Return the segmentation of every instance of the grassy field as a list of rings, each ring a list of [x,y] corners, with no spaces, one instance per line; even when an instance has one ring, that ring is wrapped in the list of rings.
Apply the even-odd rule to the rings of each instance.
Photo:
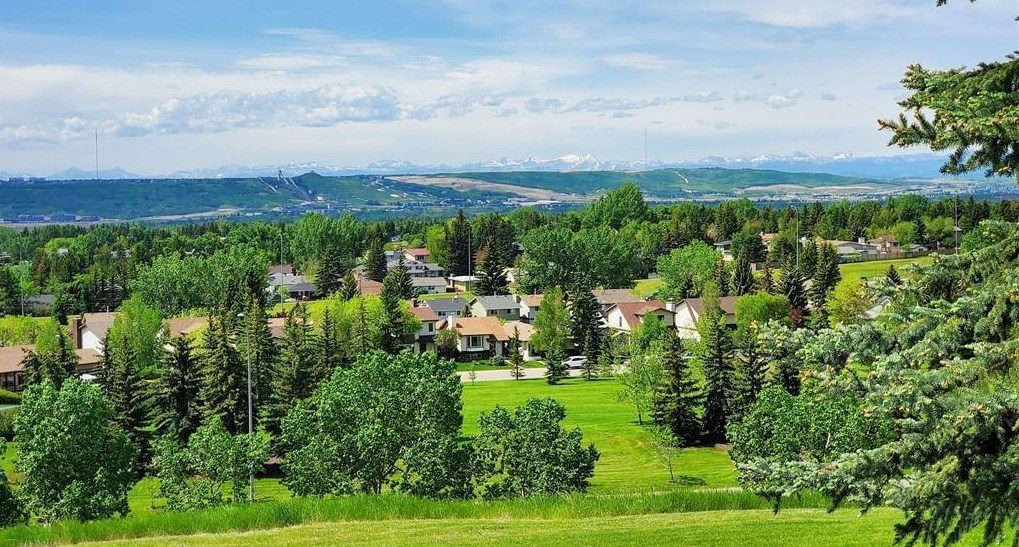
[[[906,266],[913,264],[929,264],[933,262],[932,256],[914,258],[886,260],[852,263],[840,264],[840,270],[842,277],[842,283],[857,283],[866,278],[884,277],[886,275],[889,265],[894,264],[904,278],[909,276]]]

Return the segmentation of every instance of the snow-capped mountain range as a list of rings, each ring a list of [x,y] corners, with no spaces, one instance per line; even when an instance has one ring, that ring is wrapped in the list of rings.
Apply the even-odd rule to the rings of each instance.
[[[326,175],[345,175],[368,174],[386,175],[510,171],[549,171],[572,172],[599,171],[634,171],[663,168],[699,168],[703,167],[767,169],[790,172],[820,172],[840,175],[882,179],[939,177],[938,169],[945,161],[944,156],[929,154],[905,155],[881,157],[857,157],[850,154],[823,156],[795,152],[788,155],[770,155],[727,157],[707,157],[699,160],[670,162],[655,160],[649,162],[617,160],[603,161],[590,154],[582,155],[571,154],[551,159],[531,158],[516,160],[505,157],[476,163],[424,165],[402,160],[383,160],[359,167],[331,165],[317,162],[290,163],[285,165],[265,166],[227,165],[215,168],[180,171],[163,175],[145,176],[131,173],[119,168],[100,170],[99,178],[107,180],[150,178],[194,179],[275,176],[279,170],[290,176],[310,172]],[[44,177],[50,180],[85,180],[95,178],[96,174],[92,171],[72,168]],[[0,180],[27,177],[31,175],[0,171]]]

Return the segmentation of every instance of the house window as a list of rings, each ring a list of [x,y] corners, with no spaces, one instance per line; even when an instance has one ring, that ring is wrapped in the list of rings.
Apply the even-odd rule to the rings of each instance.
[[[483,347],[484,343],[483,337],[481,336],[472,335],[467,337],[467,345],[468,349],[479,349]]]
[[[428,323],[427,324],[427,331],[429,332],[433,332],[434,328],[434,324],[430,322]]]
[[[623,319],[620,315],[618,318],[618,326],[621,327],[623,326]]]

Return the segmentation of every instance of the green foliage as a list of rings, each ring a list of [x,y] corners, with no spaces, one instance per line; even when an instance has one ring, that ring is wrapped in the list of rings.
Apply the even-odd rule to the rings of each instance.
[[[186,446],[181,446],[175,438],[163,437],[155,444],[155,465],[159,482],[158,495],[167,499],[166,508],[172,511],[183,511],[209,508],[231,502],[248,501],[248,475],[261,471],[269,453],[269,439],[265,433],[232,435],[226,430],[221,419],[214,417],[191,436]],[[224,491],[229,484],[230,498],[224,500]]]
[[[27,521],[27,515],[22,504],[11,489],[5,473],[0,469],[0,528],[22,523]],[[0,454],[4,454],[6,449],[4,439],[0,435]],[[0,413],[0,420],[4,416]]]
[[[561,424],[565,416],[565,408],[553,399],[531,399],[511,412],[497,406],[489,413],[483,413],[479,419],[480,432],[475,442],[478,456],[482,462],[479,466],[484,474],[479,489],[483,497],[526,497],[538,495],[555,495],[586,491],[596,463],[600,455],[592,443],[584,448],[580,428],[565,430]]]
[[[514,327],[513,331],[510,337],[508,362],[511,368],[511,375],[513,379],[518,380],[522,378],[526,375],[524,358],[521,352],[521,345],[518,328]]]
[[[14,393],[0,388],[0,405],[16,405],[21,403],[22,397],[20,394]]]
[[[756,282],[751,267],[749,255],[744,251],[737,255],[735,266],[733,270],[732,289],[733,296],[742,296],[754,292],[756,286]]]
[[[381,235],[376,234],[370,237],[368,247],[364,259],[364,275],[369,279],[376,281],[382,281],[387,272],[384,245]]]
[[[504,295],[509,293],[507,276],[504,268],[496,256],[487,247],[480,252],[483,256],[478,267],[477,275],[478,279],[477,283],[474,287],[474,293],[481,296],[500,295]]]
[[[470,223],[461,209],[458,209],[456,217],[445,223],[442,241],[445,246],[441,255],[447,257],[448,262],[442,264],[449,276],[466,275],[473,270],[471,266],[473,259],[472,253],[481,247],[482,241],[474,242]]]
[[[450,329],[444,329],[436,333],[435,340],[436,350],[439,356],[444,359],[452,359],[456,356],[458,340],[458,337],[455,331]]]
[[[625,182],[596,200],[587,208],[584,223],[587,227],[608,226],[617,230],[631,222],[640,222],[648,219],[650,212],[639,187],[632,182]]]
[[[0,439],[5,440],[12,440],[15,434],[14,425],[20,411],[17,409],[11,410],[9,409],[0,413]]]
[[[662,366],[666,378],[664,382],[659,382],[654,401],[654,420],[656,424],[663,427],[672,437],[671,441],[656,437],[660,449],[667,451],[675,447],[692,446],[699,440],[702,430],[702,423],[697,411],[701,403],[700,391],[689,370],[688,361],[689,356],[681,339],[674,334],[670,334],[662,350]],[[671,457],[669,463],[671,474]]]
[[[280,354],[272,375],[270,400],[264,407],[264,422],[267,430],[275,436],[281,431],[282,420],[295,405],[311,396],[316,386],[315,341],[313,331],[304,306],[298,305],[288,314],[284,328],[283,337],[280,343]]]
[[[731,402],[734,386],[734,373],[732,363],[732,342],[731,335],[725,323],[725,317],[718,305],[717,299],[708,297],[704,304],[704,310],[699,320],[698,327],[702,342],[700,357],[705,376],[704,399],[704,429],[705,441],[712,443],[724,442],[726,438],[725,430],[731,413]]]
[[[664,355],[667,350],[665,345],[671,334],[662,322],[653,316],[648,316],[635,331],[630,339],[629,348],[630,359],[624,370],[615,376],[622,387],[619,395],[620,399],[630,402],[633,406],[637,417],[638,424],[643,424],[643,417],[654,409],[656,392],[662,384],[667,373],[663,367]]]
[[[66,379],[76,375],[79,358],[73,349],[71,340],[63,328],[54,321],[41,323],[36,339],[36,349],[27,353],[23,362],[24,368],[24,379],[26,384],[39,384],[47,380],[59,387]]]
[[[766,293],[758,293],[745,296],[736,301],[735,307],[736,323],[738,328],[744,329],[755,323],[761,324],[774,320],[785,323],[789,323],[791,310],[789,300],[783,295],[774,295]]]
[[[171,349],[165,352],[155,380],[151,384],[149,397],[152,424],[157,435],[174,439],[177,444],[183,445],[198,428],[202,420],[201,401],[199,395],[201,383],[201,375],[198,362],[186,337],[176,337],[170,341]]]
[[[706,243],[698,240],[672,252],[658,259],[657,270],[664,283],[663,287],[659,291],[659,296],[666,300],[678,301],[683,298],[696,296],[701,294],[706,284],[712,280],[716,266],[721,259],[720,253]],[[693,291],[683,290],[684,284],[692,282]]]
[[[72,379],[67,381],[58,389],[49,381],[27,388],[15,427],[15,441],[20,446],[15,469],[23,475],[18,494],[25,504],[25,508],[43,522],[69,518],[85,521],[128,513],[127,495],[135,480],[135,465],[137,453],[124,433],[113,423],[113,410],[98,388],[81,381]]]
[[[447,439],[456,440],[462,423],[461,406],[461,385],[452,362],[440,360],[432,353],[414,354],[406,351],[394,356],[375,351],[362,357],[348,370],[339,369],[315,394],[311,405],[297,405],[283,422],[282,439],[288,450],[284,463],[284,484],[298,495],[320,495],[353,492],[379,493],[390,480],[402,473],[405,477],[419,474],[420,460],[407,458],[417,451],[432,454],[421,444],[428,443],[430,447],[443,447]]]
[[[225,309],[217,316],[210,317],[208,327],[205,333],[203,350],[200,356],[201,376],[200,396],[203,403],[203,414],[206,420],[219,417],[230,433],[237,433],[243,431],[248,418],[247,403],[247,372],[245,363],[237,351],[235,338],[230,331],[230,320]]]

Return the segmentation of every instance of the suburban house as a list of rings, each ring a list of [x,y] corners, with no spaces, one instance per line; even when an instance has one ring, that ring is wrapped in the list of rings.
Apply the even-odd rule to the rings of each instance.
[[[877,247],[881,252],[885,253],[896,252],[900,250],[900,246],[898,240],[894,236],[888,235],[884,235],[879,237],[867,240],[867,243]]]
[[[775,241],[778,237],[778,233],[761,232],[760,235],[762,242],[767,250],[770,251]]]
[[[365,278],[358,279],[358,290],[361,295],[381,295],[382,283],[380,282]]]
[[[23,368],[24,359],[28,351],[34,351],[35,347],[30,345],[0,347],[0,388],[10,391],[20,391],[24,389]],[[79,361],[75,372],[79,375],[93,373],[100,366],[102,359],[101,353],[93,349],[75,349]]]
[[[189,336],[202,327],[208,324],[208,319],[203,317],[185,317],[181,318],[176,318],[166,319],[164,322],[167,328],[168,339],[172,339],[181,336]]]
[[[686,339],[699,340],[700,336],[697,327],[698,321],[704,310],[704,299],[698,298],[692,298],[681,301],[675,308],[675,326],[680,337]],[[732,326],[736,324],[735,306],[739,297],[727,296],[718,299],[719,306],[726,317],[726,324]]]
[[[467,308],[467,301],[459,296],[455,296],[451,298],[444,298],[428,300],[424,303],[441,319],[460,317],[466,316]]]
[[[458,337],[457,349],[461,358],[472,359],[482,359],[494,356],[503,356],[506,352],[506,343],[510,339],[497,317],[459,317],[450,319],[443,323],[449,328],[454,329]]]
[[[657,316],[668,327],[673,327],[675,323],[675,312],[672,303],[667,304],[657,300],[636,302],[623,302],[611,305],[605,313],[607,326],[612,329],[623,332],[631,332],[642,323],[645,318],[652,315]]]
[[[426,306],[410,307],[410,309],[411,313],[421,321],[421,327],[418,332],[414,334],[414,345],[413,350],[418,353],[422,353],[428,351],[435,351],[434,339],[437,331],[437,326],[440,321],[439,316],[430,308]]]
[[[426,248],[411,248],[402,250],[405,260],[409,261],[426,262],[430,256],[430,251]]]
[[[519,350],[524,359],[529,361],[539,359],[539,357],[532,353],[530,343],[534,330],[532,325],[522,321],[510,321],[503,324],[503,329],[506,333],[508,337],[512,338],[515,333],[519,340]]]
[[[471,315],[475,317],[496,317],[506,320],[516,320],[520,318],[520,307],[515,297],[507,295],[499,295],[497,296],[480,296],[471,300],[469,306]]]
[[[443,278],[445,272],[443,268],[437,264],[418,261],[414,261],[410,262],[405,262],[405,266],[407,269],[409,277],[420,277]],[[395,264],[391,269],[391,270],[396,268]]]
[[[456,291],[465,292],[470,290],[470,288],[478,282],[478,277],[471,275],[461,275],[459,276],[454,276],[450,277],[450,286]]]
[[[875,256],[880,254],[880,250],[875,246],[866,242],[862,237],[857,242],[841,241],[836,241],[826,242],[833,246],[840,258],[847,257],[858,257]]]
[[[109,329],[117,316],[117,312],[104,312],[100,313],[87,313],[79,317],[70,318],[69,329],[74,349],[92,349],[99,353],[103,352],[103,342]]]
[[[412,277],[411,281],[415,291],[419,294],[442,294],[446,292],[448,283],[444,277]]]
[[[716,242],[714,245],[715,249],[719,251],[722,255],[723,261],[732,261],[734,258],[731,251],[732,240],[726,240],[724,241]]]
[[[277,264],[272,266],[269,271],[267,275],[271,276],[274,274],[283,274],[298,275],[298,270],[291,264],[285,263],[283,264]]]
[[[603,313],[614,304],[625,303],[642,302],[645,300],[635,295],[631,289],[604,289],[592,291],[596,301],[601,305]]]
[[[536,318],[538,312],[544,297],[542,294],[535,294],[533,295],[516,295],[515,297],[520,309],[520,318],[529,322],[533,322]]]
[[[305,300],[313,298],[315,296],[317,289],[316,285],[308,280],[305,276],[285,273],[273,273],[268,276],[268,283],[267,292],[270,299],[278,298],[281,286],[285,290],[289,298],[297,300]]]

